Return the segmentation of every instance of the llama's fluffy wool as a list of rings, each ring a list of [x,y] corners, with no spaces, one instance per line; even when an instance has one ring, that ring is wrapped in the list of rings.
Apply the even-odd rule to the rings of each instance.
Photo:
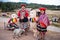
[[[30,30],[34,33],[34,37],[38,37],[36,36],[40,33],[37,31],[36,25],[36,22],[30,22]],[[36,12],[37,11],[33,10],[31,11],[30,12],[30,18],[35,18],[37,22]]]

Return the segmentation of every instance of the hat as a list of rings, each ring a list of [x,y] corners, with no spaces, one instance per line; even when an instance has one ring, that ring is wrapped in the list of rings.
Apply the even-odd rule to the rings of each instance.
[[[25,8],[26,4],[21,4],[21,8],[23,5]]]
[[[47,9],[45,8],[39,8],[39,10],[41,10],[45,11]]]

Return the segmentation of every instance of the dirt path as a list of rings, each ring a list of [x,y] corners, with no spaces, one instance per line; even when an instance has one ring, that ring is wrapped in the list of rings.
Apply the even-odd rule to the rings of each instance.
[[[0,40],[36,40],[33,35],[34,34],[30,32],[29,31],[27,36],[24,35],[18,39],[13,39],[13,32],[12,31],[4,30],[3,27],[3,23],[1,23],[0,26]],[[60,40],[60,33],[48,31],[46,34],[46,38],[45,36],[46,40]]]
[[[13,35],[12,37],[13,33],[12,31],[11,31],[0,29],[0,40],[14,40],[16,39],[13,39]],[[59,33],[48,31],[46,35],[46,40],[60,40],[60,33]],[[35,40],[36,40],[33,36],[33,35],[30,31],[27,36],[23,35],[21,38],[15,40]]]

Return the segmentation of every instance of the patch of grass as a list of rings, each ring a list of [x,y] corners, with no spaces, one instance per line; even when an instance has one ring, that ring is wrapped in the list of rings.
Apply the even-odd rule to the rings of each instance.
[[[60,23],[54,22],[51,24],[57,27],[60,27]]]

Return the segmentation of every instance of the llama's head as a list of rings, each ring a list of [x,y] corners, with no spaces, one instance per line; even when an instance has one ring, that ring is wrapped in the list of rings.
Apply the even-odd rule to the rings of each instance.
[[[30,12],[30,18],[32,18],[36,17],[36,12],[37,11],[33,10],[31,11]]]
[[[12,18],[17,18],[17,15],[16,14],[12,14],[11,17]]]

